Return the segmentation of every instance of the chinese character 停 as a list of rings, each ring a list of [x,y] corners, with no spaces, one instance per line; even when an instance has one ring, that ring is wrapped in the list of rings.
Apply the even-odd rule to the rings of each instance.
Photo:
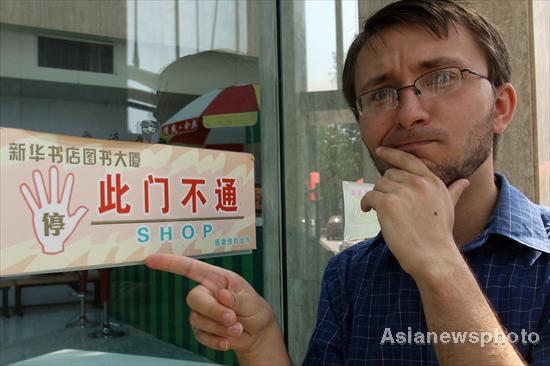
[[[64,229],[65,226],[64,219],[65,216],[55,212],[51,214],[44,212],[42,220],[44,224],[44,236],[46,237],[51,235],[56,236],[60,236],[60,231]]]

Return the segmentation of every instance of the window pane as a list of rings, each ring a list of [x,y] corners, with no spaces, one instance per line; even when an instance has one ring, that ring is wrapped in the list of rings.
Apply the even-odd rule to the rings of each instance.
[[[315,320],[320,290],[321,278],[328,260],[346,245],[343,240],[343,209],[342,180],[359,181],[365,176],[362,145],[358,127],[338,88],[337,73],[342,67],[344,53],[358,29],[357,2],[349,1],[294,1],[281,3],[282,57],[284,61],[282,71],[283,92],[282,96],[285,149],[285,197],[288,300],[287,329],[291,357],[296,364],[300,364],[306,351]],[[336,44],[341,44],[341,49],[337,49]]]
[[[277,215],[277,207],[262,208],[262,193],[279,202],[279,196],[265,191],[274,188],[262,181],[262,162],[263,136],[259,107],[272,127],[277,124],[276,94],[276,58],[263,59],[262,54],[275,52],[275,17],[264,14],[274,14],[275,5],[271,2],[238,0],[1,0],[0,5],[0,126],[101,139],[148,142],[244,152],[254,155],[255,185],[258,195],[256,211],[257,250],[247,254],[210,258],[207,262],[233,270],[247,279],[260,294],[264,294],[263,214]],[[125,346],[115,346],[114,340],[99,342],[86,337],[93,329],[65,329],[65,323],[79,315],[79,301],[65,284],[53,285],[51,275],[40,275],[34,279],[40,285],[27,288],[22,292],[22,307],[25,317],[10,325],[7,341],[1,343],[2,361],[9,363],[66,348],[194,360],[209,360],[229,365],[236,364],[234,354],[209,351],[195,340],[188,322],[189,311],[185,303],[186,293],[195,285],[191,281],[169,274],[150,270],[142,265],[113,268],[110,274],[110,297],[107,302],[111,318],[126,334]],[[170,137],[143,127],[179,122],[175,116],[205,95],[230,89],[247,88],[246,99],[230,94],[215,124],[208,125],[197,115],[198,127]],[[102,320],[102,310],[91,306],[88,296],[85,306],[92,321]],[[268,298],[276,298],[281,279],[272,275]],[[51,334],[62,334],[58,341],[36,332],[36,324]],[[222,113],[243,113],[243,119],[226,120]],[[270,254],[270,267],[278,269],[279,259]],[[74,272],[68,281],[74,286],[78,281],[79,274]],[[277,167],[268,166],[270,176],[279,177]],[[98,271],[90,270],[90,281],[98,282]],[[267,251],[277,253],[279,244],[276,240]],[[274,146],[280,142],[268,134],[268,144]],[[73,260],[86,262],[86,252]],[[14,304],[14,289],[10,293],[10,304]],[[87,242],[102,245],[91,236]],[[261,94],[269,101],[261,103]]]

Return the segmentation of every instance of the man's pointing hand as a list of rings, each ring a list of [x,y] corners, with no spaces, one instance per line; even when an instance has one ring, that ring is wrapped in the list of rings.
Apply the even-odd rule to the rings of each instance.
[[[188,257],[165,254],[154,254],[146,257],[146,265],[153,269],[161,270],[184,276],[199,283],[187,296],[187,303],[191,309],[190,322],[197,340],[209,348],[222,351],[235,350],[241,364],[259,365],[266,364],[278,360],[279,364],[285,364],[288,360],[283,338],[271,307],[263,298],[259,296],[249,283],[236,273]]]

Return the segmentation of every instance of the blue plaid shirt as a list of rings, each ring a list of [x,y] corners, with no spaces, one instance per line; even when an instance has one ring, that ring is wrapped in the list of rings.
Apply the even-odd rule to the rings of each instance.
[[[379,233],[377,238],[355,245],[330,260],[324,275],[316,325],[303,365],[438,365],[433,346],[426,339],[409,342],[404,336],[414,341],[417,331],[426,335],[428,331],[417,286],[411,276],[404,272]],[[514,332],[519,338],[515,345],[526,360],[534,365],[550,365],[550,209],[531,202],[502,176],[497,174],[496,179],[500,192],[498,202],[486,228],[477,238],[462,248],[463,254],[503,325],[509,333]],[[533,346],[526,335],[535,331],[539,336],[539,342]],[[386,328],[392,332],[393,344],[388,337],[381,345]],[[397,339],[397,332],[403,332],[401,340]],[[535,335],[531,335],[531,341],[536,341]],[[522,336],[527,341],[523,345]]]

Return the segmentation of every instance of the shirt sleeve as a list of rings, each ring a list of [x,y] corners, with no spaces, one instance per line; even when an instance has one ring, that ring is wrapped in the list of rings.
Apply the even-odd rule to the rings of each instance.
[[[543,311],[543,316],[541,317],[539,329],[537,331],[539,342],[532,346],[531,355],[532,353],[532,359],[529,363],[534,366],[545,366],[550,365],[550,295],[549,295],[546,302],[545,307]]]
[[[344,364],[343,355],[343,347],[345,340],[343,334],[343,324],[345,324],[348,312],[347,298],[344,292],[343,280],[343,275],[345,268],[345,259],[340,255],[332,258],[327,267],[323,276],[321,292],[317,315],[316,327],[311,337],[307,353],[304,360],[303,366],[314,365],[336,365],[340,366]]]

